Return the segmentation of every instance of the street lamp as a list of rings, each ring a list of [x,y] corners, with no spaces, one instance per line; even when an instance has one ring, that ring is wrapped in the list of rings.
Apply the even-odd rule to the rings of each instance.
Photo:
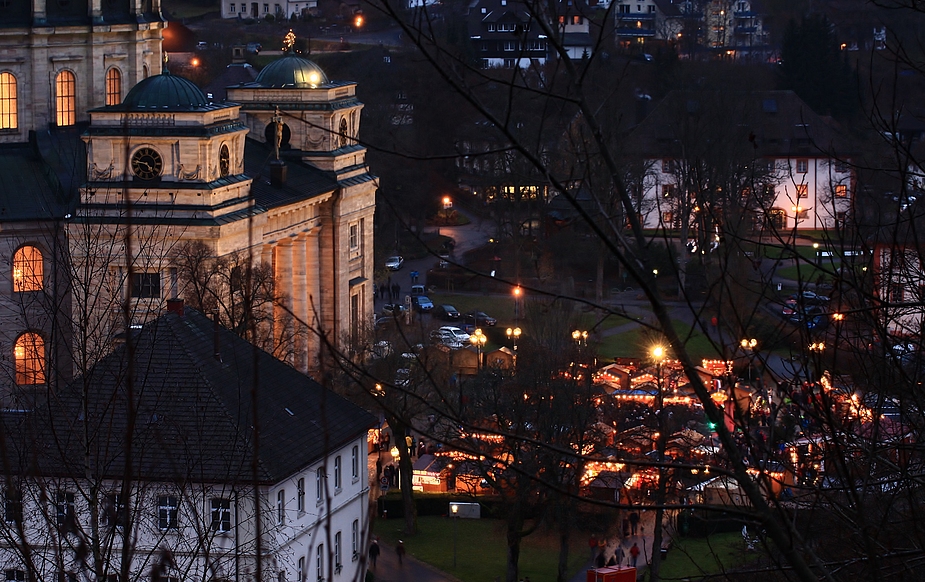
[[[662,365],[666,355],[664,347],[657,345],[652,348],[651,355],[656,364],[656,371],[657,391],[655,404],[657,417],[658,431],[656,445],[658,468],[658,477],[655,503],[656,503],[653,545],[653,553],[650,564],[650,571],[653,579],[658,579],[661,562],[662,526],[667,485],[664,464],[665,451],[667,447],[667,429],[663,407]]]
[[[453,519],[454,526],[453,531],[453,568],[455,569],[457,565],[457,546],[458,528],[459,506],[457,503],[450,503],[450,513]]]
[[[575,329],[572,333],[572,337],[578,346],[587,345],[588,331],[584,331]]]
[[[484,334],[481,329],[476,329],[470,337],[470,341],[477,349],[477,370],[481,370],[482,350],[487,341],[487,337]]]
[[[516,372],[517,358],[517,341],[522,333],[522,328],[516,327],[514,328],[506,328],[506,334],[508,339],[513,341],[513,367]]]
[[[521,297],[523,292],[520,286],[518,285],[512,291],[514,299],[514,317],[515,321],[519,319],[519,305]]]

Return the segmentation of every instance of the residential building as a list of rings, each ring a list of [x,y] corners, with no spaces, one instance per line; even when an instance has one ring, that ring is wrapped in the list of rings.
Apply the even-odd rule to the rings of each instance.
[[[638,211],[645,228],[677,228],[684,220],[683,213],[698,213],[705,200],[722,200],[742,209],[754,228],[770,228],[780,234],[805,230],[835,229],[843,226],[852,207],[855,178],[846,137],[830,119],[815,114],[791,91],[720,92],[716,91],[675,91],[668,94],[630,134],[626,142],[627,155],[645,163],[647,171],[631,189],[642,191],[645,203]],[[718,177],[718,167],[726,173]]]
[[[134,331],[128,342],[97,362],[88,372],[54,392],[24,386],[21,409],[0,412],[5,428],[4,519],[0,558],[6,571],[29,580],[141,580],[154,575],[166,580],[254,580],[260,555],[264,579],[354,581],[363,577],[368,517],[367,432],[377,419],[193,309],[174,300],[165,313]],[[123,540],[132,540],[125,554]]]
[[[249,2],[244,0],[233,2],[221,0],[220,5],[222,18],[242,18],[263,19],[271,16],[277,20],[303,16],[317,10],[317,0],[274,0],[270,2]]]

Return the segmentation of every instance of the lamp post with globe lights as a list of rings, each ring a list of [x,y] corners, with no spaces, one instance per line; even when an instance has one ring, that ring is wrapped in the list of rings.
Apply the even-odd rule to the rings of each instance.
[[[514,320],[516,321],[520,319],[520,304],[523,292],[523,291],[519,285],[516,285],[512,292],[514,300]]]
[[[655,524],[653,534],[652,555],[650,565],[650,577],[655,580],[659,579],[661,560],[661,548],[663,536],[662,527],[666,494],[666,485],[665,453],[667,446],[667,424],[663,408],[664,404],[662,369],[667,353],[664,347],[656,344],[651,351],[651,357],[656,365],[656,381],[657,391],[655,401],[655,413],[657,417],[657,430],[656,447],[658,476],[655,503]]]
[[[475,330],[470,336],[470,342],[477,348],[477,371],[481,370],[482,358],[482,350],[487,342],[487,338],[480,328]]]
[[[506,334],[509,340],[512,340],[513,344],[513,359],[512,363],[514,371],[516,371],[517,363],[517,342],[522,333],[521,327],[517,327],[513,328],[506,328]]]

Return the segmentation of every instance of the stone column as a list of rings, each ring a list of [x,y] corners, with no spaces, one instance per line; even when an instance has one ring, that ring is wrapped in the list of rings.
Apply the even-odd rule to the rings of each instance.
[[[287,332],[285,321],[289,319],[287,315],[287,307],[291,308],[292,300],[292,245],[290,240],[280,240],[274,248],[274,278],[277,296],[282,298],[280,303],[274,305],[274,326],[273,335],[276,348],[282,348]]]
[[[306,298],[307,322],[311,330],[309,334],[307,347],[309,355],[308,367],[313,369],[317,367],[319,362],[319,349],[320,343],[318,333],[321,328],[322,314],[321,298],[319,248],[319,238],[320,227],[315,227],[306,235],[305,244]]]
[[[308,371],[308,358],[306,336],[310,322],[309,316],[308,305],[306,271],[306,250],[307,242],[306,235],[302,234],[293,240],[292,249],[292,282],[293,286],[292,301],[292,310],[295,317],[295,351],[296,357],[295,362],[296,368],[304,373]]]

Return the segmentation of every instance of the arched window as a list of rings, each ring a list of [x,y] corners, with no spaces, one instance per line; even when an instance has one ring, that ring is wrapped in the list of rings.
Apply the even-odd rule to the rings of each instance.
[[[14,346],[14,356],[16,371],[16,384],[23,385],[45,384],[45,351],[43,338],[36,333],[28,332],[18,337]]]
[[[16,78],[10,73],[4,72],[0,74],[0,130],[7,129],[18,129],[18,110],[17,83]]]
[[[341,133],[340,140],[340,147],[346,147],[348,144],[348,139],[347,135],[348,129],[348,124],[345,116],[344,118],[341,119],[339,132]]]
[[[144,79],[148,78],[149,74],[149,70],[147,64],[144,64],[142,69],[142,73],[143,79]]]
[[[43,256],[41,252],[37,247],[31,246],[23,246],[15,252],[13,260],[13,292],[41,291],[43,287]]]
[[[76,121],[76,81],[75,76],[71,71],[63,70],[56,77],[55,85],[56,107],[56,122],[58,126],[67,126],[74,125]]]
[[[121,103],[122,95],[122,79],[121,72],[116,68],[110,68],[106,73],[106,95],[105,104],[109,106],[112,105],[117,105]]]

